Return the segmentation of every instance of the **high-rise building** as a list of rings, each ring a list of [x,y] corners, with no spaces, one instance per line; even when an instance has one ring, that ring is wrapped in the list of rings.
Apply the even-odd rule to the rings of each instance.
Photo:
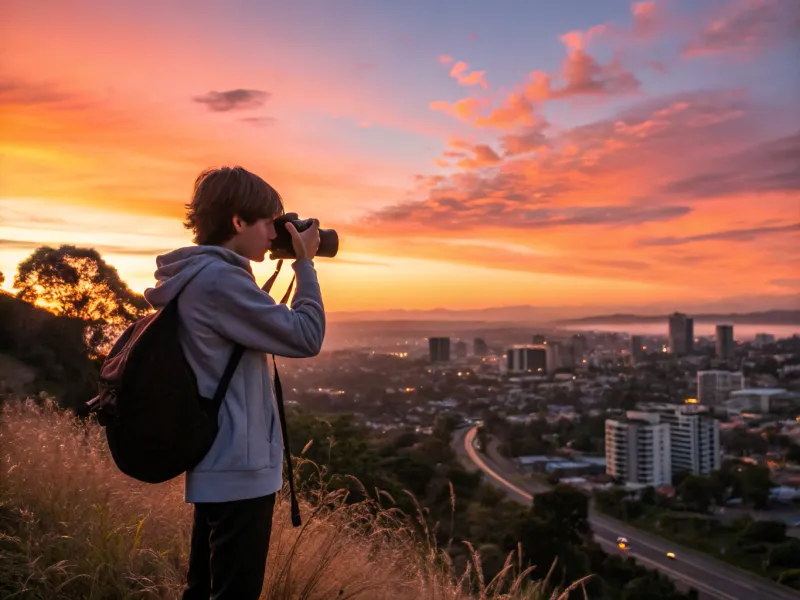
[[[630,338],[630,351],[631,359],[634,364],[642,362],[645,356],[645,348],[643,338],[641,335],[632,335]]]
[[[485,340],[481,338],[475,338],[473,345],[473,352],[475,356],[482,357],[489,355],[489,349],[487,344]]]
[[[522,374],[526,373],[537,374],[543,374],[547,373],[547,351],[545,346],[515,346],[508,349],[506,354],[507,362],[507,372],[514,374]]]
[[[745,380],[742,372],[733,372],[720,370],[697,371],[697,400],[699,404],[707,406],[716,406],[727,400],[731,392],[744,389]]]
[[[671,484],[671,478],[670,425],[661,422],[657,414],[629,411],[624,418],[605,420],[605,431],[606,473],[627,483],[641,484],[655,487]]]
[[[669,316],[669,345],[671,353],[680,356],[691,354],[694,348],[694,336],[693,319],[688,317],[684,314],[677,312]]]
[[[716,331],[715,340],[716,358],[723,360],[728,360],[733,358],[734,346],[733,325],[716,325]]]
[[[660,411],[661,422],[670,425],[670,440],[671,466],[673,474],[683,470],[696,475],[708,475],[715,470],[719,470],[721,462],[719,434],[719,421],[710,417],[705,408],[694,405],[684,405],[675,409]]]
[[[573,360],[575,364],[579,364],[586,355],[588,348],[587,337],[581,334],[576,334],[572,336],[572,350]]]
[[[564,348],[560,342],[552,341],[545,346],[546,356],[546,367],[548,373],[553,373],[558,369],[564,367],[569,367],[570,362],[569,357],[565,355]]]
[[[637,483],[656,486],[671,483],[672,474],[683,471],[698,475],[707,475],[720,468],[719,422],[709,416],[705,408],[694,405],[670,406],[646,412],[638,411],[627,411],[625,418],[610,419],[605,422],[606,446],[606,473],[629,483]]]
[[[450,337],[431,337],[429,340],[429,347],[430,361],[431,363],[442,362],[450,362]]]
[[[453,346],[454,355],[457,360],[462,360],[467,358],[468,348],[467,343],[461,340],[457,340]]]

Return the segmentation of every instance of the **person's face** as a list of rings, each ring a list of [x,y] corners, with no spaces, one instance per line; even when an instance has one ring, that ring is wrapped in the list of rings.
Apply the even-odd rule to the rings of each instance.
[[[234,226],[237,232],[234,241],[234,250],[239,254],[247,258],[252,261],[261,262],[265,260],[266,253],[270,250],[272,241],[276,238],[275,220],[272,218],[261,218],[250,225],[238,217],[234,217]]]

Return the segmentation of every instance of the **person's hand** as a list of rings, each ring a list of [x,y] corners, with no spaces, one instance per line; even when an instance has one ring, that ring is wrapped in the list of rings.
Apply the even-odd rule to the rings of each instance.
[[[285,226],[292,239],[292,243],[295,254],[297,260],[306,259],[313,259],[316,255],[320,245],[319,224],[315,220],[313,224],[302,232],[298,232],[291,222],[287,222]]]

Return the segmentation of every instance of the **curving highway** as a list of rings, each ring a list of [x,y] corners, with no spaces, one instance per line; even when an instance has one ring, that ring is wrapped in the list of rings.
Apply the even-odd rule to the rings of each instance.
[[[672,542],[644,532],[593,511],[588,518],[596,538],[607,552],[620,552],[616,543],[617,537],[624,536],[629,540],[630,548],[627,552],[643,565],[661,572],[670,577],[684,589],[691,587],[696,589],[704,600],[800,600],[800,593],[737,569],[701,553],[677,545]],[[474,445],[478,427],[457,431],[453,441],[453,447],[466,466],[471,466],[484,472],[488,481],[506,492],[511,499],[527,504],[532,502],[533,494],[548,490],[547,486],[520,477],[512,463],[501,456],[492,448],[485,454],[478,453]],[[666,552],[674,552],[676,556],[674,560],[667,557]]]

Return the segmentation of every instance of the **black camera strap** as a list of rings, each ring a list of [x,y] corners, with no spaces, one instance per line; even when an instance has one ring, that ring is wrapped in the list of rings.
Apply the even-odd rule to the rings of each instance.
[[[277,367],[275,355],[272,355],[275,393],[281,429],[290,495],[290,510],[292,523],[294,527],[298,527],[302,523],[294,486],[294,475],[291,457],[290,445],[286,421],[282,387]],[[279,259],[275,271],[262,288],[266,292],[270,291],[281,269],[283,261]],[[293,276],[288,288],[280,302],[282,304],[286,304],[291,294],[295,281],[295,276]]]

